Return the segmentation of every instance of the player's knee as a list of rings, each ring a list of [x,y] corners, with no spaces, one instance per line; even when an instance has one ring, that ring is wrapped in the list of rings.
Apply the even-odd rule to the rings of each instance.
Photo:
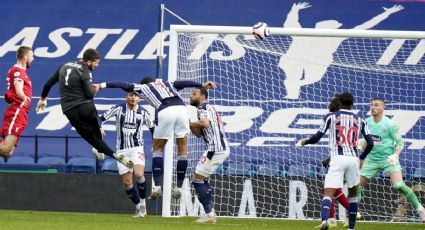
[[[130,180],[123,180],[122,182],[124,187],[130,187],[128,186],[132,185],[132,181]]]
[[[133,184],[132,178],[130,175],[130,177],[125,174],[124,175],[121,180],[124,187],[127,187]]]
[[[13,153],[14,149],[14,146],[10,146],[4,145],[5,146],[1,146],[0,151],[0,155],[5,158],[6,158],[10,157]]]
[[[141,179],[144,178],[144,174],[143,170],[139,171],[135,171],[134,174],[137,179]]]

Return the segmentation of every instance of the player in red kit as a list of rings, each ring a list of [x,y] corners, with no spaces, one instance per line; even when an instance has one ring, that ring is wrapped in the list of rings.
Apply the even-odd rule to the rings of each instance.
[[[7,158],[12,155],[13,151],[19,140],[19,139],[28,123],[28,117],[27,115],[30,109],[32,94],[32,90],[31,81],[26,71],[30,66],[33,60],[33,52],[31,48],[26,46],[20,46],[17,51],[17,63],[10,68],[6,79],[7,81],[7,90],[5,94],[5,100],[9,105],[4,113],[3,124],[2,122],[1,133],[3,140],[0,144],[0,156]]]

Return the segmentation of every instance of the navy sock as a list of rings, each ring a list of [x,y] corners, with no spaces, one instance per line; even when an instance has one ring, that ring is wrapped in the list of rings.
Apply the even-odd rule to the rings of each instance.
[[[321,213],[322,222],[323,221],[327,221],[329,218],[331,202],[331,198],[327,196],[324,196],[322,200]]]
[[[208,198],[210,201],[212,207],[212,195],[213,195],[211,187],[208,181],[209,180],[204,180],[204,183],[208,190]]]
[[[135,205],[139,204],[140,200],[140,198],[134,186],[132,185],[126,187],[126,192],[129,198]]]
[[[155,152],[154,154],[153,152],[153,157],[152,168],[153,178],[155,186],[161,186],[161,181],[163,173],[163,154],[160,152]]]
[[[188,156],[180,156],[178,157],[177,166],[177,187],[180,188],[182,187],[185,177],[188,164],[187,157]]]
[[[204,208],[205,213],[209,213],[212,211],[212,207],[209,193],[209,189],[205,183],[204,182],[204,181],[197,180],[195,179],[192,183],[195,189],[198,199],[203,206]]]
[[[144,177],[142,178],[137,180],[137,186],[140,198],[143,199],[147,198],[146,197],[146,182]]]
[[[358,210],[358,206],[357,197],[353,197],[355,198],[349,198],[349,210],[348,208],[349,215],[349,229],[354,229],[356,221],[357,212]]]

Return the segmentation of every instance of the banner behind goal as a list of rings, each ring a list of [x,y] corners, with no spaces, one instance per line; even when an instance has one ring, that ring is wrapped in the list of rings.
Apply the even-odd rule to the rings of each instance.
[[[305,148],[299,147],[300,140],[314,134],[321,124],[321,118],[328,113],[328,101],[334,94],[350,91],[355,97],[354,111],[365,118],[369,115],[369,103],[371,98],[380,97],[387,101],[386,114],[400,125],[400,130],[406,142],[400,161],[404,171],[406,183],[413,188],[421,201],[425,203],[424,189],[419,182],[425,175],[420,169],[425,170],[425,118],[425,61],[423,57],[425,50],[425,35],[421,32],[348,30],[324,30],[271,28],[271,36],[264,40],[253,39],[250,27],[178,26],[171,26],[169,61],[169,80],[194,80],[200,82],[213,79],[218,85],[218,89],[210,91],[209,100],[221,114],[231,146],[231,157],[210,180],[214,191],[214,208],[219,216],[290,218],[319,218],[324,174],[321,162],[328,155],[327,136],[319,143]],[[417,218],[411,206],[392,186],[387,175],[379,174],[365,189],[365,194],[360,209],[366,219],[375,220],[413,220]],[[185,192],[180,200],[171,199],[169,192],[164,191],[163,216],[198,215],[202,209],[191,187],[192,174],[204,148],[203,140],[190,135],[189,144],[189,159],[188,177],[185,183]],[[166,174],[164,178],[164,190],[168,190],[175,185],[175,166],[169,158],[173,155],[170,150],[166,155]],[[182,96],[188,104],[191,89],[182,91]],[[343,218],[345,212],[340,208],[339,217]],[[191,112],[196,120],[195,108],[191,107]]]

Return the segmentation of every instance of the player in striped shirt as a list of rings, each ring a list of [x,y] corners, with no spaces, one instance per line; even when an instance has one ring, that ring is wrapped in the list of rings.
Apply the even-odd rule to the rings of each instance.
[[[213,209],[212,198],[212,191],[207,178],[212,174],[214,174],[216,170],[229,156],[229,145],[226,138],[222,120],[221,119],[219,114],[212,105],[208,103],[208,92],[206,88],[200,88],[198,87],[193,89],[190,98],[190,105],[197,107],[197,113],[198,121],[190,122],[190,130],[198,137],[203,137],[206,146],[206,150],[199,161],[194,174],[194,178],[192,183],[196,191],[197,197],[202,204],[205,211],[206,215],[197,220],[197,223],[216,222],[216,215]]]
[[[186,107],[178,92],[181,89],[189,87],[199,87],[216,88],[215,83],[210,81],[201,84],[193,81],[186,81],[164,82],[162,80],[149,77],[145,77],[140,84],[135,84],[124,82],[112,82],[102,83],[96,87],[103,88],[121,88],[128,92],[133,91],[138,93],[141,97],[149,102],[155,109],[155,128],[153,136],[153,166],[152,166],[154,182],[154,187],[149,199],[156,199],[162,196],[161,183],[161,179],[163,172],[163,151],[168,139],[176,138],[178,153],[177,168],[176,166],[177,176],[177,188],[173,189],[172,196],[178,199],[181,195],[180,191],[184,180],[188,163],[187,160],[187,136],[190,132],[189,125],[189,115]]]
[[[117,166],[122,179],[122,183],[130,200],[136,205],[136,212],[134,217],[144,217],[147,215],[146,210],[146,204],[145,200],[146,196],[146,184],[144,174],[145,158],[143,142],[143,130],[145,126],[153,131],[153,123],[150,114],[142,107],[138,105],[140,99],[137,93],[133,92],[129,92],[126,97],[126,103],[114,106],[99,117],[102,124],[107,120],[113,117],[116,117],[116,125],[117,141],[116,143],[117,153],[122,154],[133,162],[135,167],[129,168],[118,162],[117,161]],[[133,185],[132,175],[134,171],[135,178],[136,177],[138,193]],[[101,130],[104,136],[103,129]]]
[[[420,203],[417,197],[410,187],[405,184],[403,180],[402,171],[399,161],[399,156],[404,147],[404,141],[399,131],[399,127],[388,117],[384,115],[385,105],[384,99],[379,98],[371,99],[371,112],[372,116],[368,117],[366,121],[370,129],[374,142],[374,146],[371,152],[366,159],[363,167],[360,172],[360,183],[358,195],[358,200],[361,201],[361,188],[366,185],[369,181],[377,175],[377,173],[383,170],[385,174],[390,176],[391,182],[395,189],[402,193],[417,211],[422,222],[425,222],[425,212],[424,208]]]
[[[325,188],[321,211],[322,223],[321,229],[329,229],[328,221],[329,215],[329,211],[334,194],[336,189],[343,188],[344,176],[348,186],[349,208],[349,229],[354,229],[358,207],[357,200],[357,188],[360,179],[359,172],[360,163],[358,157],[362,160],[366,157],[373,147],[373,141],[371,137],[366,122],[351,111],[354,100],[353,96],[349,92],[340,94],[340,110],[329,114],[324,117],[324,122],[316,134],[306,140],[301,140],[301,146],[317,143],[329,129],[329,139],[330,153],[331,159],[329,169],[325,177],[324,189]],[[360,132],[368,142],[364,152],[358,156],[357,146]]]

